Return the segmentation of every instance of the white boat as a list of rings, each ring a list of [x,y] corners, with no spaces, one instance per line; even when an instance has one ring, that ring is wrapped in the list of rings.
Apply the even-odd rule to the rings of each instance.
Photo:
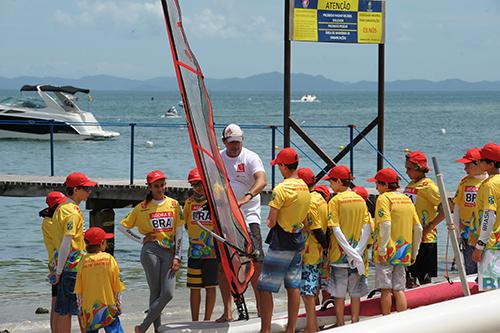
[[[302,102],[315,102],[317,98],[315,95],[308,94],[303,96],[302,96],[300,100]]]
[[[92,113],[81,110],[76,103],[78,99],[74,94],[79,93],[89,94],[90,90],[68,86],[59,87],[48,85],[24,85],[20,91],[37,92],[40,98],[10,97],[0,101],[0,138],[43,139],[49,139],[52,127],[54,140],[92,140],[107,139],[117,137],[121,133],[103,130],[101,126]]]
[[[177,118],[179,117],[178,112],[175,106],[171,106],[165,113],[163,116],[163,117],[168,118]]]

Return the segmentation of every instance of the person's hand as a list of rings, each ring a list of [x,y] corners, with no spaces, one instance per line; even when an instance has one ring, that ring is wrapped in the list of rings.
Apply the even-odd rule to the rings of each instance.
[[[249,195],[245,195],[245,196],[238,200],[237,203],[239,207],[240,207],[245,204],[249,202],[251,199]]]
[[[266,223],[269,228],[273,228],[276,224],[276,222],[270,222],[272,221],[268,219],[267,218]]]
[[[148,233],[148,235],[147,233],[143,239],[143,244],[150,242],[152,242],[156,241],[156,236],[152,233]]]
[[[481,261],[483,252],[482,250],[474,249],[474,251],[472,255],[472,260],[477,263],[479,263]]]
[[[387,262],[386,257],[384,256],[379,255],[381,254],[376,254],[378,255],[378,259],[381,264],[386,264]]]
[[[428,224],[423,228],[422,237],[423,238],[425,238],[434,228],[431,222],[430,224]]]
[[[49,280],[52,285],[57,285],[60,281],[60,274],[54,273],[50,274],[49,275]]]
[[[178,258],[174,258],[171,265],[170,269],[172,272],[176,272],[180,269],[181,265],[181,260]]]
[[[412,258],[411,261],[411,265],[412,265],[416,262],[416,258]]]

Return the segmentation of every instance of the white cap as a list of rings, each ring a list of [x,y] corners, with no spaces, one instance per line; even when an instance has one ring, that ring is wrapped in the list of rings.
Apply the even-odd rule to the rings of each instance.
[[[241,142],[243,141],[243,132],[241,128],[238,125],[234,124],[230,124],[224,128],[222,135],[222,139],[227,141],[228,142],[238,141]]]

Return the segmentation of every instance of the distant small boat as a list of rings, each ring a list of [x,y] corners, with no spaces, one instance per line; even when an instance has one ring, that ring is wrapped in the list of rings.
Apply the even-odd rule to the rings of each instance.
[[[184,108],[184,105],[182,100],[180,101],[179,101],[178,105],[180,108]]]
[[[301,96],[303,97],[299,100],[302,102],[315,102],[317,97],[314,95],[306,94],[308,95]]]
[[[175,106],[171,106],[165,113],[163,116],[163,117],[168,118],[177,118],[179,117],[178,112]]]

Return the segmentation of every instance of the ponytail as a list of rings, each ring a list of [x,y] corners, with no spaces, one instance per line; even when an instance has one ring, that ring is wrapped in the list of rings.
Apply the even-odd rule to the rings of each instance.
[[[150,190],[146,196],[145,203],[146,205],[150,202],[152,201],[153,197],[152,191]]]

